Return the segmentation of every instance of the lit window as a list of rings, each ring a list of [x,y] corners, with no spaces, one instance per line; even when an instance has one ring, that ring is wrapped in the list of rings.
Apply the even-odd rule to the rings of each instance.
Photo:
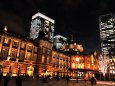
[[[2,55],[3,57],[7,57],[8,55],[9,48],[7,48],[3,47],[2,51]]]
[[[12,58],[16,58],[17,56],[17,50],[13,49],[12,48],[11,56]]]
[[[16,48],[18,47],[18,41],[13,40],[13,42],[12,46]]]
[[[46,62],[45,61],[45,58],[43,54],[42,56],[42,63]]]
[[[19,58],[19,59],[23,60],[25,56],[25,52],[24,51],[20,51]]]
[[[21,43],[21,48],[25,49],[25,43]]]
[[[5,38],[4,42],[5,44],[9,44],[9,39],[7,38]]]
[[[45,48],[43,48],[43,53],[45,53]]]
[[[72,68],[75,68],[75,63],[72,63]]]
[[[32,50],[32,45],[28,45],[28,49],[27,50],[31,52]]]
[[[47,59],[47,63],[50,63],[50,60],[48,56]]]
[[[27,54],[27,58],[25,59],[30,60],[31,58],[31,53],[28,52]]]

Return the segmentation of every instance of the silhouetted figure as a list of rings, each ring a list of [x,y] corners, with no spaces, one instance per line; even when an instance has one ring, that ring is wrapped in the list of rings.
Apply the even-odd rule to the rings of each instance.
[[[38,73],[36,76],[37,81],[39,78]]]
[[[85,84],[87,80],[86,76],[85,75],[84,78]]]
[[[16,78],[16,86],[22,86],[22,84],[23,76],[18,74]]]
[[[1,83],[3,76],[2,71],[0,74],[0,83]]]
[[[113,81],[115,82],[115,75]]]
[[[0,76],[0,86],[1,86],[3,75],[1,71]]]
[[[56,75],[56,80],[59,80],[59,75]]]
[[[49,74],[48,76],[48,80],[50,80],[51,79],[51,75]]]
[[[15,82],[16,82],[16,86],[20,86],[17,84],[19,83],[18,79],[19,77],[19,73],[16,77]]]
[[[4,86],[7,86],[10,80],[10,76],[8,72],[6,76],[4,76]]]
[[[93,86],[95,81],[95,78],[93,76],[90,80],[91,84],[91,86]]]
[[[66,76],[67,84],[69,83],[69,76],[68,75]]]
[[[24,77],[26,81],[29,79],[29,75],[27,74],[25,74],[25,77]]]
[[[65,79],[65,75],[63,75],[63,79]]]
[[[19,86],[23,86],[22,85],[23,76],[21,75],[19,75]]]
[[[44,79],[44,83],[47,83],[47,76],[45,74]]]
[[[76,83],[78,83],[78,75],[76,78]]]

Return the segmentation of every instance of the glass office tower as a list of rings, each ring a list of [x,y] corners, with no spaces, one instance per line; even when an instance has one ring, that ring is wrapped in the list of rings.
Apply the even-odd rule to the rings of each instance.
[[[54,30],[54,25],[55,21],[52,19],[44,15],[39,12],[37,13],[36,14],[32,16],[31,24],[30,33],[30,38],[34,39],[33,40],[39,37],[40,32],[42,31],[44,34],[45,38],[49,39],[48,40],[48,41],[53,42]]]
[[[115,54],[115,19],[114,14],[110,13],[111,14],[101,15],[99,18],[99,22],[100,30],[100,34],[101,48],[103,54],[108,55],[112,58],[114,58]]]

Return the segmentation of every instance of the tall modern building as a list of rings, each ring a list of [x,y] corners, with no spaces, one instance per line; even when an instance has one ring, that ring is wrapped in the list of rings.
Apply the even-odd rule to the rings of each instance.
[[[55,21],[52,19],[44,15],[39,12],[38,13],[32,16],[31,26],[30,31],[30,38],[34,40],[35,39],[39,37],[41,31],[42,33],[43,31],[43,33],[45,37],[46,38],[51,42],[53,42],[54,29],[54,25]]]
[[[53,45],[56,49],[58,49],[62,48],[63,44],[67,43],[67,38],[63,36],[59,35],[55,35],[57,36],[54,36],[54,40]]]
[[[102,15],[99,17],[99,21],[100,31],[100,37],[101,45],[102,53],[106,55],[108,55],[112,58],[114,58],[115,54],[115,19],[114,14],[110,13],[111,14]]]

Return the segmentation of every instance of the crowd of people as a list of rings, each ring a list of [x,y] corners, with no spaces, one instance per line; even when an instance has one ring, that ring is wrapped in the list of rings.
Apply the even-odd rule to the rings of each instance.
[[[15,78],[15,82],[16,86],[22,86],[22,81],[24,80],[28,80],[29,79],[29,75],[27,74],[22,74],[24,75],[19,74],[15,77],[13,78]],[[8,72],[4,77],[3,74],[1,71],[0,76],[0,86],[3,78],[4,84],[4,86],[8,86],[8,84],[11,78],[10,74]]]
[[[22,81],[24,80],[28,80],[29,79],[29,75],[27,74],[22,75],[18,74],[15,78],[15,82],[16,86],[22,86]],[[7,75],[3,77],[3,75],[4,74],[0,73],[0,85],[3,78],[4,80],[4,86],[8,86],[8,84],[10,80],[10,74],[9,73],[5,74]],[[51,78],[51,75],[42,75],[42,77],[43,83],[47,83]],[[91,83],[91,86],[94,86],[92,85],[96,84],[96,79],[97,78],[93,77],[89,79]],[[69,82],[71,77],[70,77],[68,75],[61,77],[61,78],[66,80],[68,85]],[[54,78],[54,79],[59,80],[59,75],[56,75]],[[78,84],[78,77],[76,77],[76,81]],[[36,76],[37,81],[39,78],[39,76]],[[87,80],[85,77],[84,79],[85,83]]]
[[[15,78],[15,82],[16,86],[22,86],[22,81],[25,80],[27,81],[29,79],[29,75],[27,74],[23,74],[25,75],[18,74]],[[0,85],[3,78],[4,84],[4,86],[8,86],[8,84],[10,80],[11,77],[9,73],[5,74],[7,75],[5,76],[4,77],[2,73],[0,73]],[[42,78],[41,76],[43,83],[47,83],[51,78],[51,75],[42,75]],[[91,82],[91,86],[95,86],[93,85],[96,84],[96,79],[97,78],[93,77],[88,80]],[[71,77],[67,75],[62,77],[61,78],[67,81],[67,85],[69,82]],[[60,79],[59,76],[59,75],[54,76],[56,77],[52,77],[58,81]],[[87,80],[85,76],[84,78],[85,84]],[[78,84],[78,77],[76,77],[76,81]],[[36,76],[37,81],[39,78],[39,76]]]

